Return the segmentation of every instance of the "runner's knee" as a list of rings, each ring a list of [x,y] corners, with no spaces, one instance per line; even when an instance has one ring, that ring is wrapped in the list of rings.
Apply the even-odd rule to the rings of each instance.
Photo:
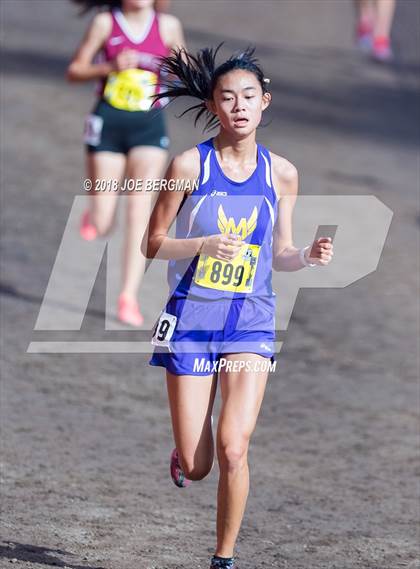
[[[92,221],[96,228],[98,236],[102,237],[106,236],[110,234],[113,228],[113,219],[104,219],[101,216],[94,213],[92,216]]]
[[[150,200],[148,196],[142,196],[142,200],[132,200],[128,202],[126,217],[128,223],[131,224],[140,225],[148,223],[150,217],[151,211],[151,204]]]
[[[222,470],[228,470],[229,472],[233,472],[241,468],[246,464],[248,451],[249,440],[246,436],[241,439],[220,444],[218,448],[218,456],[220,468]]]

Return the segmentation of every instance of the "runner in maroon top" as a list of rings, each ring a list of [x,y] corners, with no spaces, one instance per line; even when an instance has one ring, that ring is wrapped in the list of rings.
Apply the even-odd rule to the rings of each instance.
[[[167,159],[168,138],[164,118],[163,104],[157,103],[152,107],[153,97],[159,90],[160,73],[158,58],[169,54],[171,48],[185,45],[181,24],[174,16],[156,11],[152,0],[73,0],[87,11],[93,8],[104,8],[96,14],[68,68],[67,76],[70,81],[99,80],[98,99],[91,113],[86,117],[84,140],[86,146],[88,175],[92,184],[89,208],[83,216],[80,229],[81,237],[88,240],[105,235],[112,229],[116,210],[118,193],[115,189],[125,177],[136,180],[156,179],[162,176]],[[147,225],[157,192],[134,191],[125,193],[127,205],[122,285],[118,301],[118,316],[120,321],[135,326],[141,326],[143,319],[138,305],[137,296],[145,265],[145,258],[140,253],[141,237]],[[97,187],[106,188],[106,191],[94,191]]]
[[[151,12],[144,31],[139,37],[133,34],[123,13],[120,9],[117,8],[112,10],[111,14],[112,18],[112,28],[111,33],[104,44],[102,52],[106,61],[113,61],[122,51],[130,49],[137,52],[137,67],[142,70],[155,74],[159,77],[159,62],[158,57],[163,57],[168,55],[169,51],[162,38],[159,27],[159,17],[155,12]],[[104,78],[101,93],[102,96],[107,81]],[[147,106],[150,106],[152,100],[149,100]],[[158,100],[155,106],[161,106]]]

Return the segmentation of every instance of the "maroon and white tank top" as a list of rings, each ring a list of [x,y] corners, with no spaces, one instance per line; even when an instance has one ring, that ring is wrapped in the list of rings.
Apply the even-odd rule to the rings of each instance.
[[[168,55],[170,50],[163,42],[159,28],[159,17],[156,12],[152,10],[141,35],[136,35],[133,31],[123,13],[120,9],[111,10],[112,26],[111,32],[104,45],[101,58],[106,61],[112,61],[122,50],[131,49],[138,52],[138,65],[136,69],[129,69],[118,72],[111,72],[106,79],[102,81],[99,93],[108,103],[116,108],[129,111],[148,111],[151,107],[153,101],[152,96],[160,91],[161,74],[159,61],[159,57]],[[163,106],[159,100],[153,107]]]

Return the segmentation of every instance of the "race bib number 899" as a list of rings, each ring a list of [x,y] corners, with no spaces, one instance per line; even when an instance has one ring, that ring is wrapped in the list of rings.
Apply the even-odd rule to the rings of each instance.
[[[217,259],[207,255],[201,254],[198,261],[194,277],[194,282],[201,286],[218,290],[224,291],[249,293],[253,291],[253,286],[260,250],[260,245],[250,245],[246,244],[238,255],[229,262]]]

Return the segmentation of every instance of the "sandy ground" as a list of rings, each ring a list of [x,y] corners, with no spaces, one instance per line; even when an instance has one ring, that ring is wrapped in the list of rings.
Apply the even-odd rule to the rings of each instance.
[[[174,12],[183,20],[191,49],[225,40],[229,49],[255,42],[272,83],[274,102],[269,113],[270,124],[260,132],[260,142],[290,159],[300,170],[302,195],[374,195],[395,213],[377,271],[348,287],[301,290],[284,341],[275,373],[271,375],[250,450],[251,491],[236,550],[240,569],[280,568],[285,569],[392,569],[420,567],[416,545],[418,460],[418,247],[419,131],[420,5],[413,0],[399,0],[394,33],[398,62],[387,69],[364,60],[352,47],[352,4],[346,0],[241,1],[174,1]],[[75,569],[206,569],[215,544],[215,503],[218,469],[186,491],[175,489],[168,475],[168,458],[173,445],[163,372],[147,365],[148,354],[27,354],[29,342],[57,340],[142,341],[148,331],[104,331],[106,262],[102,263],[80,332],[33,330],[75,195],[83,195],[82,119],[93,104],[92,86],[67,86],[62,74],[86,24],[69,3],[59,0],[1,0],[3,68],[2,91],[2,262],[1,285],[2,331],[2,536],[0,566],[37,569],[50,565]],[[178,120],[173,110],[168,114],[174,154],[196,143],[203,137],[186,119]],[[149,283],[141,292],[148,324],[156,317],[163,292]],[[221,403],[216,399],[215,420]],[[73,277],[84,281],[82,271]]]

